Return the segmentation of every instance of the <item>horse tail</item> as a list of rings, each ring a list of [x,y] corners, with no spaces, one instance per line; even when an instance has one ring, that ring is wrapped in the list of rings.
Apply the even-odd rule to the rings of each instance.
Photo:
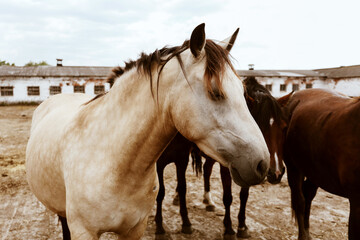
[[[200,149],[194,144],[190,152],[191,153],[192,163],[193,170],[196,172],[196,176],[198,177],[200,172],[201,175],[202,171],[202,158]]]

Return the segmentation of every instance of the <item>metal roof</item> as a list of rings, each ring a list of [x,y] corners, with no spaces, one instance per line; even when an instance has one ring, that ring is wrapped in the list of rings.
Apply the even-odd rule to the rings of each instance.
[[[355,65],[351,66],[343,66],[335,68],[317,69],[315,71],[319,72],[325,75],[330,78],[343,78],[356,77],[360,77],[360,65]]]
[[[99,67],[77,66],[63,66],[59,67],[53,66],[35,66],[31,67],[9,66],[0,66],[0,77],[60,77],[104,77],[108,76],[111,71],[112,67]]]
[[[237,73],[241,76],[245,77],[249,76],[262,77],[325,77],[325,75],[319,72],[318,72],[311,70],[238,70]]]
[[[35,66],[31,67],[15,66],[0,66],[0,77],[106,77],[110,74],[113,67],[76,66]],[[337,78],[356,77],[360,77],[360,65],[350,66],[324,69],[306,70],[239,70],[237,71],[239,75],[245,77],[249,76],[262,77],[320,77]]]

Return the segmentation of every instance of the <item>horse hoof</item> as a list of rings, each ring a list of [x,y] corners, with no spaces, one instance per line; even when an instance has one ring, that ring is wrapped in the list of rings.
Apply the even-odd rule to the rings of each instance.
[[[172,239],[168,234],[164,233],[162,234],[155,234],[155,240],[171,240]]]
[[[156,229],[155,234],[158,235],[165,235],[166,232],[164,228],[162,227],[156,227]]]
[[[206,207],[206,211],[210,212],[214,212],[215,210],[215,206],[213,205],[207,205]]]
[[[182,226],[182,228],[181,232],[185,234],[192,234],[193,232],[193,230],[191,226]]]
[[[224,240],[236,240],[236,235],[234,234],[224,234],[223,237]]]
[[[248,231],[248,228],[246,227],[241,229],[240,228],[238,229],[237,236],[239,238],[250,238],[251,236]]]

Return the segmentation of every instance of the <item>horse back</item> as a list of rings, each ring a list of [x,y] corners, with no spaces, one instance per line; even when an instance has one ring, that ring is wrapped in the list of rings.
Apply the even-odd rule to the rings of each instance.
[[[57,114],[63,116],[70,116],[78,110],[80,106],[91,98],[90,96],[83,94],[59,94],[51,97],[46,100],[39,105],[35,110],[33,114],[32,122],[31,127],[31,132],[47,115],[52,114]]]
[[[285,143],[285,162],[289,161],[299,169],[313,182],[322,188],[332,193],[346,197],[360,189],[360,179],[356,176],[360,169],[360,125],[358,124],[360,117],[360,103],[359,99],[352,99],[326,90],[315,89],[301,91],[294,94],[287,105],[287,111],[290,120]]]

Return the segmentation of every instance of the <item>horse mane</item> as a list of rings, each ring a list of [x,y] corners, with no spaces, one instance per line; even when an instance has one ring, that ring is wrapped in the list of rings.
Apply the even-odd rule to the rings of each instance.
[[[125,62],[125,67],[115,67],[107,79],[111,86],[114,84],[115,80],[126,72],[136,67],[138,72],[142,72],[150,78],[150,86],[153,97],[153,78],[152,80],[153,70],[156,66],[159,71],[156,84],[159,85],[159,79],[162,71],[167,62],[176,57],[180,65],[186,79],[187,79],[182,60],[180,57],[181,53],[190,48],[190,41],[186,40],[181,46],[171,47],[165,47],[159,50],[157,48],[153,53],[149,54],[141,53],[139,59]],[[224,73],[226,65],[227,63],[235,74],[236,72],[230,60],[228,50],[223,49],[222,47],[211,40],[206,40],[205,48],[206,66],[204,75],[205,79],[205,85],[211,97],[219,98],[219,95],[224,98],[224,94],[220,76]],[[215,80],[215,89],[211,82],[213,77]]]
[[[272,117],[276,123],[279,124],[281,123],[281,120],[286,120],[285,116],[282,110],[280,105],[277,101],[266,88],[257,81],[255,77],[251,76],[245,79],[244,81],[246,92],[244,92],[254,100],[249,102],[249,109],[253,117],[259,126],[262,131],[266,131],[269,127],[269,122]]]

